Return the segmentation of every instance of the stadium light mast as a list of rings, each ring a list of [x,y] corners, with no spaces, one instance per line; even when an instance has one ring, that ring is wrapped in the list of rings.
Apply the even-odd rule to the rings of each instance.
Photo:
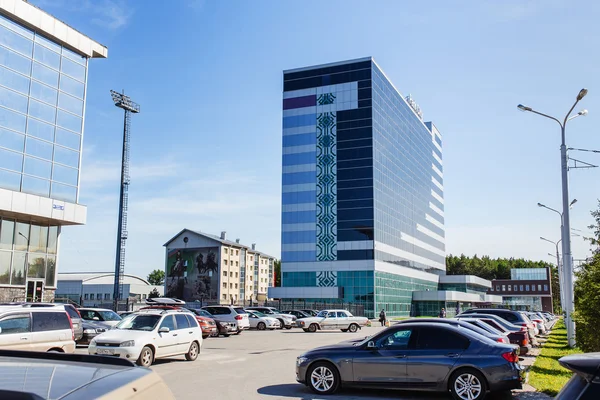
[[[140,106],[123,93],[125,92],[120,93],[112,90],[110,92],[115,105],[124,110],[124,119],[123,138],[122,155],[121,176],[120,195],[116,253],[114,282],[113,297],[113,309],[118,312],[118,301],[122,299],[123,293],[123,281],[125,265],[125,256],[126,240],[128,236],[127,229],[128,189],[130,181],[129,170],[130,146],[131,114],[140,112]]]

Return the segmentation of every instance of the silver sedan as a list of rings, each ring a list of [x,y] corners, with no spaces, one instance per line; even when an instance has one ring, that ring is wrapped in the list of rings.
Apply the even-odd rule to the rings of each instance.
[[[248,315],[251,329],[263,330],[267,329],[272,330],[280,328],[280,322],[276,319],[268,316],[260,312],[247,310]]]

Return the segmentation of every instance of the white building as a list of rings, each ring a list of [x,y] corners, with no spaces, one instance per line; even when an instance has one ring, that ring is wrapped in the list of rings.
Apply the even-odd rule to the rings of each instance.
[[[85,306],[106,305],[112,303],[112,299],[114,284],[114,273],[110,272],[99,272],[95,273],[58,273],[56,295],[57,300],[67,298]],[[144,301],[155,288],[162,297],[164,294],[164,286],[156,286],[152,285],[146,280],[140,277],[126,273],[123,278],[123,299],[134,298],[140,301]]]

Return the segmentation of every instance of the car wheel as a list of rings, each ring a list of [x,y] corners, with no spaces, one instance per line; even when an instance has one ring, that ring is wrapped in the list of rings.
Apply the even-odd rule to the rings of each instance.
[[[453,374],[450,380],[450,391],[454,399],[459,400],[482,400],[486,395],[486,383],[484,378],[480,372],[470,369],[465,369],[457,371]]]
[[[281,319],[277,320],[280,322],[280,325],[279,329],[284,329],[284,327],[285,325],[283,320]]]
[[[153,351],[150,347],[146,346],[142,348],[142,350],[138,359],[137,362],[138,365],[144,367],[150,367],[152,364],[154,357]]]
[[[313,324],[310,325],[308,329],[309,332],[313,333],[317,331],[317,325],[313,323]]]
[[[349,332],[353,333],[357,332],[358,328],[358,325],[354,324],[351,324],[348,329],[349,331]]]
[[[309,368],[307,375],[307,381],[310,388],[316,393],[323,395],[336,393],[340,386],[340,378],[337,369],[329,363],[318,362]]]
[[[186,360],[189,361],[195,361],[197,358],[199,354],[199,347],[198,343],[194,341],[195,342],[192,342],[188,351],[185,355]]]
[[[228,334],[224,334],[222,335],[226,338],[230,337],[230,334],[226,333]]]
[[[266,328],[266,324],[263,322],[259,322],[257,325],[257,329],[260,330],[265,330]]]
[[[292,329],[292,326],[286,326],[285,328],[288,330]]]
[[[237,335],[241,334],[243,330],[240,330],[236,332],[235,335]]]

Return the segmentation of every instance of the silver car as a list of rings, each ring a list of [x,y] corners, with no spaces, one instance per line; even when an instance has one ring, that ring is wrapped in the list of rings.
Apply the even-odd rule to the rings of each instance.
[[[258,311],[264,314],[269,317],[277,319],[280,323],[280,328],[283,329],[283,328],[290,329],[295,326],[297,318],[296,316],[288,314],[284,314],[277,309],[273,307],[260,307],[249,307],[246,309],[253,311]]]
[[[272,330],[280,328],[280,322],[276,318],[270,317],[260,312],[256,311],[246,310],[249,316],[250,326],[251,329],[263,330],[267,329]]]

